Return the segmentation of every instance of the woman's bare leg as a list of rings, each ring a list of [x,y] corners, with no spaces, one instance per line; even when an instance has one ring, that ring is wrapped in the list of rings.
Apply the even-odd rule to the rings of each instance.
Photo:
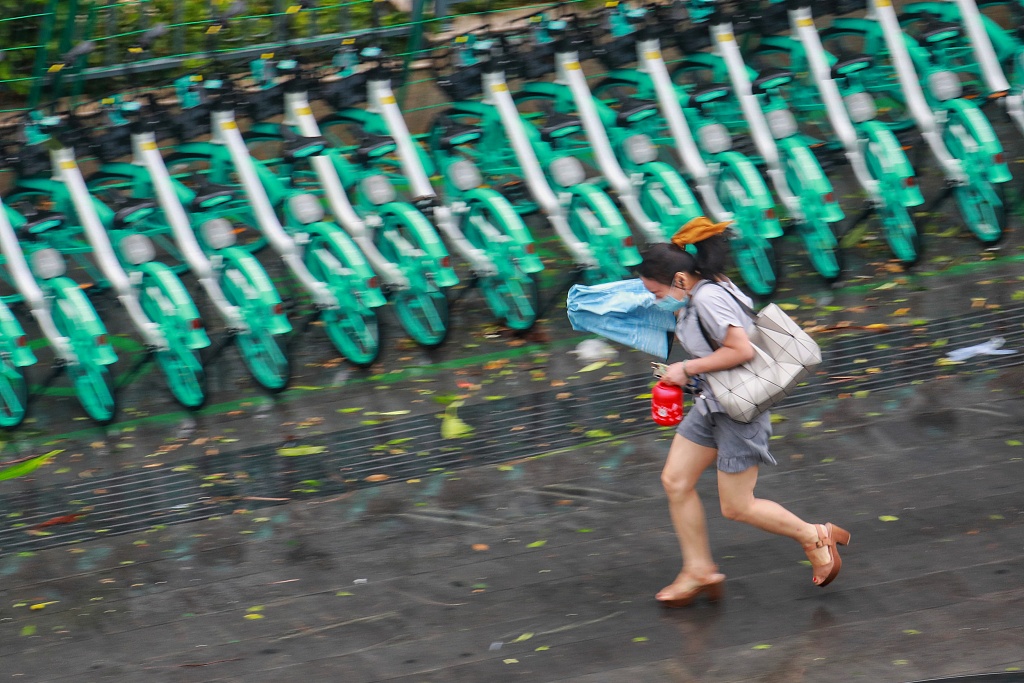
[[[682,581],[685,575],[700,582],[715,574],[717,569],[711,553],[703,506],[695,488],[702,473],[716,461],[717,450],[699,445],[677,434],[672,442],[667,460],[662,473],[662,482],[668,498],[670,515],[679,541],[683,560],[683,568],[675,582]],[[668,586],[659,594],[660,598],[672,586]]]
[[[803,547],[812,546],[818,541],[818,532],[815,525],[806,522],[779,504],[769,500],[756,498],[754,492],[759,469],[755,466],[743,472],[737,473],[718,472],[718,486],[722,513],[726,518],[746,523],[771,533],[792,538],[800,543]],[[830,557],[828,548],[823,548],[812,551],[823,564],[829,562]]]

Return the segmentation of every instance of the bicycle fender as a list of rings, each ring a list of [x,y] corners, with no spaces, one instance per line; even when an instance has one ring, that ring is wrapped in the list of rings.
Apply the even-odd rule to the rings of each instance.
[[[798,195],[812,194],[817,196],[821,204],[821,215],[824,220],[830,223],[840,221],[844,218],[844,213],[840,205],[836,202],[833,186],[821,167],[817,159],[807,145],[795,137],[791,137],[776,141],[800,184],[800,188],[794,188]]]
[[[746,195],[761,217],[756,226],[740,226],[739,230],[753,230],[761,237],[765,239],[771,239],[783,236],[783,232],[780,222],[775,216],[775,203],[760,172],[750,159],[742,153],[731,150],[712,156],[713,160],[729,169],[741,185]],[[766,218],[770,214],[772,218]]]
[[[756,207],[764,211],[774,208],[775,203],[762,176],[753,162],[742,153],[730,150],[714,155],[713,160],[733,170]]]
[[[535,252],[535,241],[528,227],[508,200],[497,191],[487,188],[475,188],[465,193],[464,198],[467,203],[478,202],[485,205],[496,215],[500,217],[502,225],[496,227],[504,234],[508,236],[513,240],[517,253],[516,258],[523,272],[532,273],[540,272],[544,267],[542,262]]]
[[[606,85],[613,85],[618,82],[636,87],[638,92],[638,96],[649,99],[654,96],[655,91],[649,75],[635,70],[625,69],[610,72],[606,77],[598,86],[603,87]]]
[[[18,320],[11,312],[7,305],[0,301],[0,336],[3,340],[0,345],[10,357],[12,364],[17,367],[26,367],[36,363],[37,359],[31,349],[26,345],[27,339],[24,331]]]
[[[351,108],[334,112],[323,118],[320,122],[322,126],[328,126],[336,124],[352,124],[360,127],[367,132],[379,135],[389,135],[386,123],[379,114],[361,109]]]
[[[447,111],[450,115],[455,116],[471,117],[483,119],[496,116],[495,108],[491,105],[476,101],[464,101],[453,104]]]
[[[560,108],[567,106],[574,108],[571,92],[567,86],[563,84],[548,82],[531,82],[526,84],[517,92],[513,96],[514,102],[518,102],[528,99],[543,99],[555,102]]]
[[[267,327],[271,333],[276,335],[288,333],[292,330],[292,326],[287,317],[282,311],[280,294],[270,279],[261,263],[251,254],[241,247],[231,246],[218,252],[230,266],[242,274],[257,294],[260,304],[266,308],[263,314]]]
[[[253,140],[281,140],[283,137],[280,124],[261,122],[253,124],[243,136],[246,141]]]
[[[89,354],[91,361],[99,365],[110,365],[118,361],[117,355],[109,341],[107,329],[97,314],[91,302],[77,283],[69,278],[63,276],[49,280],[48,285],[53,291],[56,297],[67,302],[68,306],[63,308],[66,315],[73,319],[73,324],[75,328],[86,332],[94,341],[94,345]]]
[[[679,208],[681,212],[677,219],[678,227],[682,227],[686,222],[695,217],[704,215],[704,211],[697,201],[693,193],[680,174],[672,166],[663,162],[655,161],[644,165],[642,170],[645,174],[645,185],[653,180],[662,183],[662,188],[671,199],[675,207]]]
[[[424,251],[435,263],[433,274],[436,284],[440,287],[452,287],[460,281],[453,268],[442,264],[450,263],[450,256],[435,228],[425,216],[413,206],[403,202],[391,202],[379,207],[379,214],[384,219],[391,217],[404,225],[412,234],[416,242],[416,246]]]
[[[626,222],[621,213],[607,193],[590,183],[581,183],[567,189],[572,194],[578,196],[588,205],[600,222],[603,227],[607,229],[624,245],[622,252],[621,264],[628,267],[637,265],[643,260],[638,250],[633,244],[633,238]]]
[[[305,227],[312,237],[311,243],[306,247],[307,253],[321,245],[328,249],[343,265],[354,272],[359,289],[360,301],[369,308],[384,306],[386,299],[379,286],[375,273],[363,253],[351,237],[336,225],[321,221]],[[346,296],[350,293],[344,292]]]
[[[230,151],[223,145],[219,145],[207,142],[191,142],[179,145],[174,152],[165,158],[165,163],[169,166],[180,160],[197,158],[206,160],[230,163]]]
[[[958,98],[943,103],[943,107],[949,112],[951,122],[954,118],[960,121],[988,159],[985,165],[986,176],[991,183],[1001,183],[1011,180],[1012,176],[1003,158],[1003,149],[1001,143],[988,119],[973,101]]]
[[[925,202],[916,180],[911,184],[907,184],[907,179],[916,179],[916,173],[894,133],[882,122],[871,120],[859,124],[859,129],[867,138],[867,148],[864,153],[873,155],[887,174],[897,179],[901,204],[906,207],[919,206]]]
[[[179,145],[176,151],[165,158],[165,164],[168,168],[169,172],[174,173],[172,167],[177,163],[192,160],[201,160],[209,163],[213,172],[210,179],[213,183],[227,184],[229,171],[232,167],[232,163],[229,150],[223,145],[218,145],[207,142],[193,142]]]
[[[19,180],[7,198],[13,204],[16,200],[16,195],[23,194],[48,195],[52,200],[61,213],[68,207],[73,207],[69,192],[62,182],[48,178],[27,178]]]
[[[128,180],[134,182],[140,182],[150,185],[151,183],[148,173],[144,167],[130,163],[122,162],[113,162],[102,165],[98,171],[90,176],[87,181],[90,186],[99,181],[114,179],[115,180],[119,179]]]
[[[829,32],[858,34],[875,36],[879,36],[882,31],[880,24],[874,20],[861,18],[841,17],[837,17],[833,21]]]
[[[181,280],[166,264],[151,261],[137,266],[138,270],[150,278],[170,301],[175,310],[175,317],[180,321],[185,332],[184,336],[188,347],[193,350],[207,347],[211,344],[204,325],[200,324],[198,328],[193,328],[193,321],[202,321],[199,312],[195,304]]]

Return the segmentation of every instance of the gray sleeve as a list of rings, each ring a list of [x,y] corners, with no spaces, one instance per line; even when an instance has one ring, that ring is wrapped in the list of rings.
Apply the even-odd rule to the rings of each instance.
[[[747,331],[750,322],[750,318],[728,292],[718,286],[704,286],[694,301],[700,322],[709,335],[716,343],[720,344],[724,341],[729,327],[739,327]]]

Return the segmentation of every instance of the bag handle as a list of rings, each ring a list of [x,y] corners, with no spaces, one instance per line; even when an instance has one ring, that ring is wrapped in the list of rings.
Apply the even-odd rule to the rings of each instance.
[[[698,323],[699,328],[707,344],[713,351],[718,349],[721,346],[714,341],[708,332],[700,318],[698,310],[695,304],[695,293],[689,298],[694,302],[693,311]],[[741,300],[731,291],[717,280],[712,282],[720,287],[731,296],[746,314],[756,320],[758,313]],[[699,286],[696,291],[699,291]]]

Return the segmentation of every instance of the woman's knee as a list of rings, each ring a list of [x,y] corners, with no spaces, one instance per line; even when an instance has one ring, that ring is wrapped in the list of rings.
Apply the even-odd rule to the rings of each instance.
[[[750,506],[743,501],[729,499],[722,497],[720,501],[721,512],[724,518],[735,521],[743,521],[746,517],[747,511]]]
[[[667,470],[663,470],[661,477],[661,483],[667,495],[671,498],[676,498],[683,497],[691,493],[695,489],[697,482],[697,478],[682,472],[671,472]]]

